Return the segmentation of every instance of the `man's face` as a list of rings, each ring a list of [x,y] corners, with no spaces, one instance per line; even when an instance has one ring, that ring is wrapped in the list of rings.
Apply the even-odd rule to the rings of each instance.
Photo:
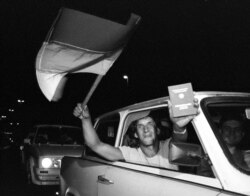
[[[234,146],[238,144],[242,139],[244,135],[242,124],[239,121],[235,120],[231,120],[224,122],[222,125],[222,136],[227,145],[232,146]]]
[[[145,118],[138,120],[136,127],[137,131],[136,132],[136,137],[138,137],[141,144],[147,146],[153,145],[157,138],[156,131],[156,125],[154,121],[151,117],[145,117]]]

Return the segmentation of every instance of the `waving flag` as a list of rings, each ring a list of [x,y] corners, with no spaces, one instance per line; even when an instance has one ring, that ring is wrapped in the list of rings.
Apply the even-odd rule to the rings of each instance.
[[[102,76],[105,75],[110,68],[119,56],[140,20],[139,16],[132,14],[126,25],[118,23],[105,19],[67,8],[60,9],[60,11],[48,34],[46,41],[44,42],[37,55],[36,62],[36,74],[39,86],[41,90],[48,100],[57,101],[61,96],[65,81],[66,81],[64,76],[69,73],[85,72],[92,73]]]

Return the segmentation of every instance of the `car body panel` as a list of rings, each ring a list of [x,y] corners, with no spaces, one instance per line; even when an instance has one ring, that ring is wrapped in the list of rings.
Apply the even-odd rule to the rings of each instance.
[[[219,190],[214,189],[210,189],[206,187],[199,186],[199,184],[194,184],[181,180],[176,180],[176,178],[172,178],[166,175],[159,177],[159,175],[152,175],[148,172],[140,172],[126,169],[119,167],[107,167],[104,176],[106,179],[111,180],[114,184],[109,185],[107,184],[98,183],[98,195],[105,196],[112,195],[114,192],[121,196],[130,195],[150,195],[152,196],[156,194],[160,196],[171,195],[184,195],[191,192],[193,196],[198,196],[202,195],[209,196],[214,196],[218,194]],[[165,189],[162,187],[167,187]],[[175,188],[178,187],[178,189]]]
[[[162,191],[157,191],[157,195],[181,195],[189,193],[193,195],[203,195],[208,196],[217,195],[220,191],[221,186],[218,181],[213,183],[211,179],[203,177],[203,183],[202,185],[201,178],[197,179],[196,183],[188,183],[188,178],[196,178],[196,176],[186,175],[181,175],[173,171],[166,171],[162,172],[160,169],[143,166],[138,166],[133,168],[133,164],[122,162],[117,162],[113,164],[106,162],[101,162],[97,160],[89,159],[79,160],[75,162],[68,157],[64,157],[62,161],[66,164],[62,168],[62,172],[69,178],[73,179],[69,187],[65,192],[75,193],[73,195],[97,195],[96,189],[98,191],[98,195],[111,195],[115,192],[115,195],[155,195],[157,189]],[[98,176],[102,176],[106,179],[111,181],[111,184],[98,181]],[[64,178],[60,177],[61,185],[66,183]],[[82,182],[82,176],[86,176],[87,181]],[[162,188],[167,186],[167,189]],[[69,165],[66,165],[68,161]],[[176,187],[180,187],[177,190]],[[208,186],[209,184],[213,186]]]

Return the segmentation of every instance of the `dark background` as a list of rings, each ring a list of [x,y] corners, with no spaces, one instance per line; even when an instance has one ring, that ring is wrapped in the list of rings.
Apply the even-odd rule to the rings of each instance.
[[[168,95],[167,86],[189,82],[192,82],[195,91],[244,91],[249,92],[250,34],[250,0],[244,0],[96,0],[0,0],[0,7],[0,129],[1,148],[0,159],[1,167],[0,174],[0,188],[2,195],[54,195],[55,191],[50,192],[48,186],[31,188],[25,184],[25,176],[20,165],[20,155],[19,146],[32,125],[39,123],[47,123],[80,124],[79,120],[73,117],[72,112],[77,102],[82,102],[96,76],[89,74],[75,74],[69,75],[62,99],[57,102],[49,102],[40,91],[35,77],[35,62],[36,56],[60,8],[67,7],[122,23],[126,22],[132,12],[142,17],[141,23],[120,57],[102,80],[95,92],[88,105],[94,118],[103,113],[126,105],[150,99]],[[4,140],[7,136],[14,139],[15,148],[2,150]],[[129,78],[128,82],[121,77],[126,73]],[[26,101],[18,104],[18,99]]]
[[[1,22],[0,63],[0,112],[10,116],[7,110],[10,106],[16,109],[11,118],[19,121],[24,125],[30,125],[42,122],[50,123],[54,122],[71,124],[79,122],[72,116],[72,110],[77,102],[82,102],[96,76],[89,74],[77,74],[69,75],[62,100],[50,103],[39,90],[35,75],[35,62],[36,56],[60,8],[67,7],[122,23],[126,22],[132,12],[142,17],[141,23],[120,57],[104,78],[88,104],[93,116],[133,103],[163,96],[168,95],[167,86],[188,82],[192,82],[195,91],[249,91],[249,63],[250,41],[249,37],[250,29],[250,0],[163,0],[68,0],[1,0],[0,5]],[[26,103],[20,104],[15,103],[18,98],[24,99]],[[122,78],[123,74],[127,74],[129,78],[128,82]],[[2,119],[1,123],[8,121]]]

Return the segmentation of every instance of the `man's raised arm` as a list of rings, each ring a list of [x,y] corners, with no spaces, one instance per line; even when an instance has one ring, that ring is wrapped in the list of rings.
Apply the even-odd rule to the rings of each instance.
[[[103,157],[108,160],[113,161],[122,160],[124,159],[122,154],[119,148],[115,148],[115,147],[108,144],[101,142],[94,128],[92,123],[90,114],[87,106],[81,107],[83,106],[79,103],[78,103],[73,112],[74,116],[75,116],[81,119],[82,123],[83,135],[86,145],[99,155]]]

